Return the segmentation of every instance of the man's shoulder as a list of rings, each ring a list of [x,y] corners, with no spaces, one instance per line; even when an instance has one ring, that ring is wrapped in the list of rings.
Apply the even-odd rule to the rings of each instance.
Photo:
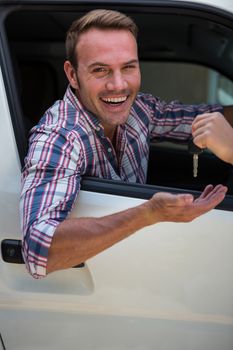
[[[157,104],[158,104],[158,106],[161,101],[158,97],[154,96],[150,93],[147,93],[139,92],[137,95],[136,99],[135,99],[133,107],[135,111],[140,110],[144,111],[146,113],[150,113],[152,109],[153,110],[157,108]]]
[[[153,111],[153,106],[155,103],[155,97],[149,93],[147,93],[139,92],[136,97],[131,109],[131,112],[128,120],[128,124],[132,125],[136,125],[137,121],[138,121],[139,126],[140,125],[142,121],[146,126],[150,122],[151,114]]]
[[[154,104],[160,101],[160,99],[158,97],[154,96],[150,93],[139,92],[137,95],[137,96],[135,100],[136,103],[144,104],[149,106],[153,103]]]
[[[63,100],[56,100],[53,105],[46,110],[43,116],[40,120],[38,124],[39,127],[44,126],[44,127],[52,129],[56,128],[56,130],[60,129],[65,131],[67,132],[71,131],[79,125],[80,113],[80,111],[67,101]]]

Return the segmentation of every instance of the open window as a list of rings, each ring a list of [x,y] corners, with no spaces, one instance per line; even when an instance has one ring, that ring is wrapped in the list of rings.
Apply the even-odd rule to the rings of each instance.
[[[127,7],[110,5],[106,4],[106,8],[116,9],[126,13],[134,19],[139,27],[139,50],[143,79],[142,89],[146,92],[151,92],[165,100],[178,99],[183,103],[221,102],[232,103],[233,97],[233,22],[229,14],[219,14],[214,10],[209,11],[181,4],[171,7],[167,5],[135,6],[129,3]],[[20,106],[24,122],[24,131],[26,136],[28,131],[39,119],[47,108],[57,99],[62,98],[66,88],[67,83],[63,68],[65,53],[64,43],[66,31],[72,21],[94,7],[77,5],[49,6],[44,5],[39,7],[35,6],[22,6],[8,13],[5,20],[5,32],[10,54]],[[187,150],[187,145],[175,143],[153,143],[150,148],[150,154],[147,183],[151,194],[154,190],[154,186],[176,190],[188,190],[199,191],[208,183],[222,183],[229,186],[229,194],[233,194],[233,179],[232,166],[221,161],[207,150],[200,156],[198,176],[195,180],[192,174],[192,157]],[[101,191],[105,192],[108,181],[93,179],[92,185],[96,191],[101,186]],[[129,185],[123,184],[124,190],[130,196]],[[90,181],[83,180],[83,189],[87,184],[90,188]],[[16,133],[18,139],[22,137],[22,133]],[[25,154],[22,151],[20,155],[22,161]],[[111,189],[115,188],[111,182]]]

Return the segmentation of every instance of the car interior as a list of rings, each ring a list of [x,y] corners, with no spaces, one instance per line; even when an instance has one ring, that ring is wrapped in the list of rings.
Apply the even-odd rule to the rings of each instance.
[[[206,102],[206,90],[201,80],[203,75],[201,70],[200,79],[195,79],[196,73],[189,77],[189,66],[191,73],[193,65],[202,69],[212,70],[233,82],[233,20],[212,10],[211,14],[198,8],[192,8],[185,4],[178,7],[156,6],[108,6],[104,7],[121,11],[132,17],[136,22],[139,28],[138,44],[139,48],[139,57],[143,67],[143,72],[146,76],[143,81],[143,90],[153,88],[152,92],[158,96],[164,91],[173,89],[172,93],[175,99],[182,99],[180,84],[185,75],[188,78],[182,91],[187,93],[187,89],[191,89],[195,93],[200,95],[196,101],[191,95],[188,100],[183,103],[201,103]],[[5,35],[10,54],[10,60],[14,73],[14,79],[24,123],[23,128],[26,138],[31,127],[36,124],[47,108],[51,106],[55,100],[62,98],[67,86],[67,81],[63,68],[65,57],[65,49],[64,44],[66,32],[72,21],[95,7],[91,6],[38,6],[18,6],[6,15],[5,24]],[[193,174],[192,156],[188,151],[187,143],[177,142],[173,140],[151,140],[147,184],[167,187],[188,189],[200,191],[208,183],[222,183],[229,186],[229,194],[233,194],[233,175],[232,166],[221,161],[209,151],[205,150],[199,157],[198,177],[194,179]],[[161,67],[162,63],[164,69],[158,78],[150,78],[152,68]],[[173,79],[171,73],[166,74],[170,68],[179,73]],[[182,66],[187,68],[183,73]],[[21,154],[22,161],[25,154]]]

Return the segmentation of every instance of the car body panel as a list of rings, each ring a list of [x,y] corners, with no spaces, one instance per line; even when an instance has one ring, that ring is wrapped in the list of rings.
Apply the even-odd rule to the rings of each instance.
[[[197,345],[206,349],[231,349],[233,341],[232,292],[233,258],[232,254],[233,238],[232,230],[233,224],[233,216],[222,210],[214,210],[188,224],[163,223],[146,228],[86,262],[86,267],[79,269],[72,269],[56,272],[41,281],[34,280],[26,273],[24,265],[0,264],[1,282],[0,294],[1,306],[0,320],[2,334],[6,341],[6,347],[14,349],[30,349],[32,339],[36,344],[35,348],[42,349],[47,345],[51,349],[64,349],[64,339],[69,339],[68,348],[73,349],[78,342],[81,349],[92,349],[94,343],[96,349],[128,349],[133,348],[154,349],[154,343],[158,349],[179,349],[183,347],[190,349],[197,349]],[[98,216],[106,215],[141,203],[144,200],[82,191],[77,205],[71,215],[76,216],[87,215],[87,211]],[[8,332],[15,325],[21,334],[14,332],[7,337]],[[104,332],[107,328],[107,339]],[[89,333],[91,339],[86,340]],[[26,334],[30,328],[30,335]]]

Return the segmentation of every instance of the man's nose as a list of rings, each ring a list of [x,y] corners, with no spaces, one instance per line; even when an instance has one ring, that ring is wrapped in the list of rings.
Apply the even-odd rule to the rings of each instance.
[[[123,90],[127,88],[127,80],[126,82],[125,78],[121,72],[117,72],[113,74],[112,75],[106,84],[106,86],[107,90],[112,91],[118,91]]]

